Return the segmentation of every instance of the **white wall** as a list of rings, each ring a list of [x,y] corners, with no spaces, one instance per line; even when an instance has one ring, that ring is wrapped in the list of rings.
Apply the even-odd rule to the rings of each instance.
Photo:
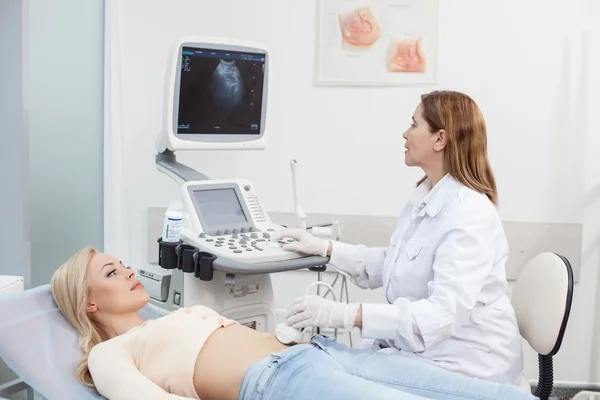
[[[146,264],[146,207],[167,205],[179,195],[176,185],[154,169],[154,140],[162,125],[162,96],[166,59],[172,43],[182,35],[230,36],[266,43],[271,51],[270,143],[267,150],[259,152],[222,152],[178,154],[179,159],[213,178],[244,177],[255,182],[268,211],[291,211],[292,203],[288,163],[294,157],[302,163],[300,188],[305,212],[314,213],[396,216],[421,173],[403,166],[402,137],[421,93],[437,88],[461,90],[473,96],[482,108],[488,124],[490,158],[498,179],[501,218],[508,221],[572,222],[585,224],[581,283],[577,285],[573,312],[561,354],[557,357],[556,379],[568,381],[600,381],[600,366],[590,367],[599,258],[600,161],[593,151],[598,139],[591,129],[591,116],[580,115],[579,40],[573,21],[578,14],[591,16],[593,3],[566,1],[525,1],[483,2],[475,0],[445,0],[440,2],[439,41],[439,83],[436,87],[390,88],[314,87],[313,80],[315,45],[315,3],[307,1],[191,1],[128,0],[119,6],[121,96],[123,119],[121,128],[124,150],[124,168],[122,175],[126,190],[130,232],[113,240],[131,245],[131,262],[133,266]],[[313,277],[308,272],[274,276],[278,307],[286,307]],[[380,291],[369,293],[352,291],[354,301],[381,300]],[[528,352],[526,372],[536,378],[536,358]],[[573,43],[565,41],[567,32],[573,34]]]

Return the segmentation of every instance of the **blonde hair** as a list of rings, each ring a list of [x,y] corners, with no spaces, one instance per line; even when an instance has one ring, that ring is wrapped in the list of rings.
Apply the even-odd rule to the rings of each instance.
[[[79,251],[66,261],[52,276],[50,285],[53,297],[63,315],[76,330],[79,337],[79,346],[83,354],[76,368],[76,377],[78,381],[87,386],[94,387],[93,381],[88,366],[88,357],[92,348],[103,341],[107,340],[106,336],[86,312],[89,279],[88,274],[89,266],[92,259],[98,252],[95,248],[88,247]]]
[[[486,125],[482,114],[479,108],[472,98],[465,94],[453,91],[435,91],[421,96],[421,101],[423,105],[423,116],[433,133],[443,129],[447,132],[447,144],[445,149],[444,162],[449,174],[464,185],[478,192],[486,195],[494,205],[497,205],[498,197],[494,175],[487,156],[487,138]],[[426,175],[418,182],[417,186],[427,179]]]

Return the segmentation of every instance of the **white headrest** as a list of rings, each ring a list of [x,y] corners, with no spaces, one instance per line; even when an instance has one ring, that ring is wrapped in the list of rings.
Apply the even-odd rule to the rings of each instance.
[[[517,279],[512,296],[512,303],[515,310],[520,333],[525,338],[535,351],[542,355],[554,355],[560,347],[569,316],[573,293],[573,278],[571,266],[566,258],[552,253],[546,252],[538,255],[526,265]]]
[[[60,312],[52,297],[49,285],[45,285],[19,293],[0,295],[0,358],[30,386],[43,396],[50,399],[104,399],[94,389],[88,388],[78,382],[74,375],[76,365],[81,355],[78,345],[77,334]],[[160,316],[147,305],[139,314],[145,319],[154,318]]]

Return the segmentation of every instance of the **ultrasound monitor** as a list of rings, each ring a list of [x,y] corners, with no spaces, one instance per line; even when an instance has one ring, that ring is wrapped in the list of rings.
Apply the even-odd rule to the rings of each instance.
[[[268,89],[268,74],[269,56],[265,46],[254,43],[225,39],[203,38],[182,38],[174,49],[168,74],[165,101],[165,112],[164,131],[158,141],[159,153],[165,149],[176,150],[265,148],[266,144],[266,124]]]

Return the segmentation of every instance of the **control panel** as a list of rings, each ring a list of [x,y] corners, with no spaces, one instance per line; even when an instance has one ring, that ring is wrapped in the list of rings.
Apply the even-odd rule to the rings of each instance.
[[[270,238],[270,233],[276,230],[272,230],[267,232],[257,231],[249,233],[233,233],[229,235],[225,235],[211,236],[204,233],[196,234],[184,228],[182,231],[182,237],[185,238],[185,242],[202,250],[218,256],[246,263],[259,263],[293,259],[303,257],[301,254],[283,249],[284,244],[293,242],[293,239],[285,239],[274,242]]]
[[[258,194],[252,184],[248,180],[237,179],[235,180],[221,180],[191,181],[182,185],[182,198],[187,215],[181,233],[186,243],[218,256],[246,263],[259,263],[302,258],[301,254],[283,249],[284,244],[293,242],[294,239],[272,240],[271,235],[284,228],[272,222],[262,206]]]

